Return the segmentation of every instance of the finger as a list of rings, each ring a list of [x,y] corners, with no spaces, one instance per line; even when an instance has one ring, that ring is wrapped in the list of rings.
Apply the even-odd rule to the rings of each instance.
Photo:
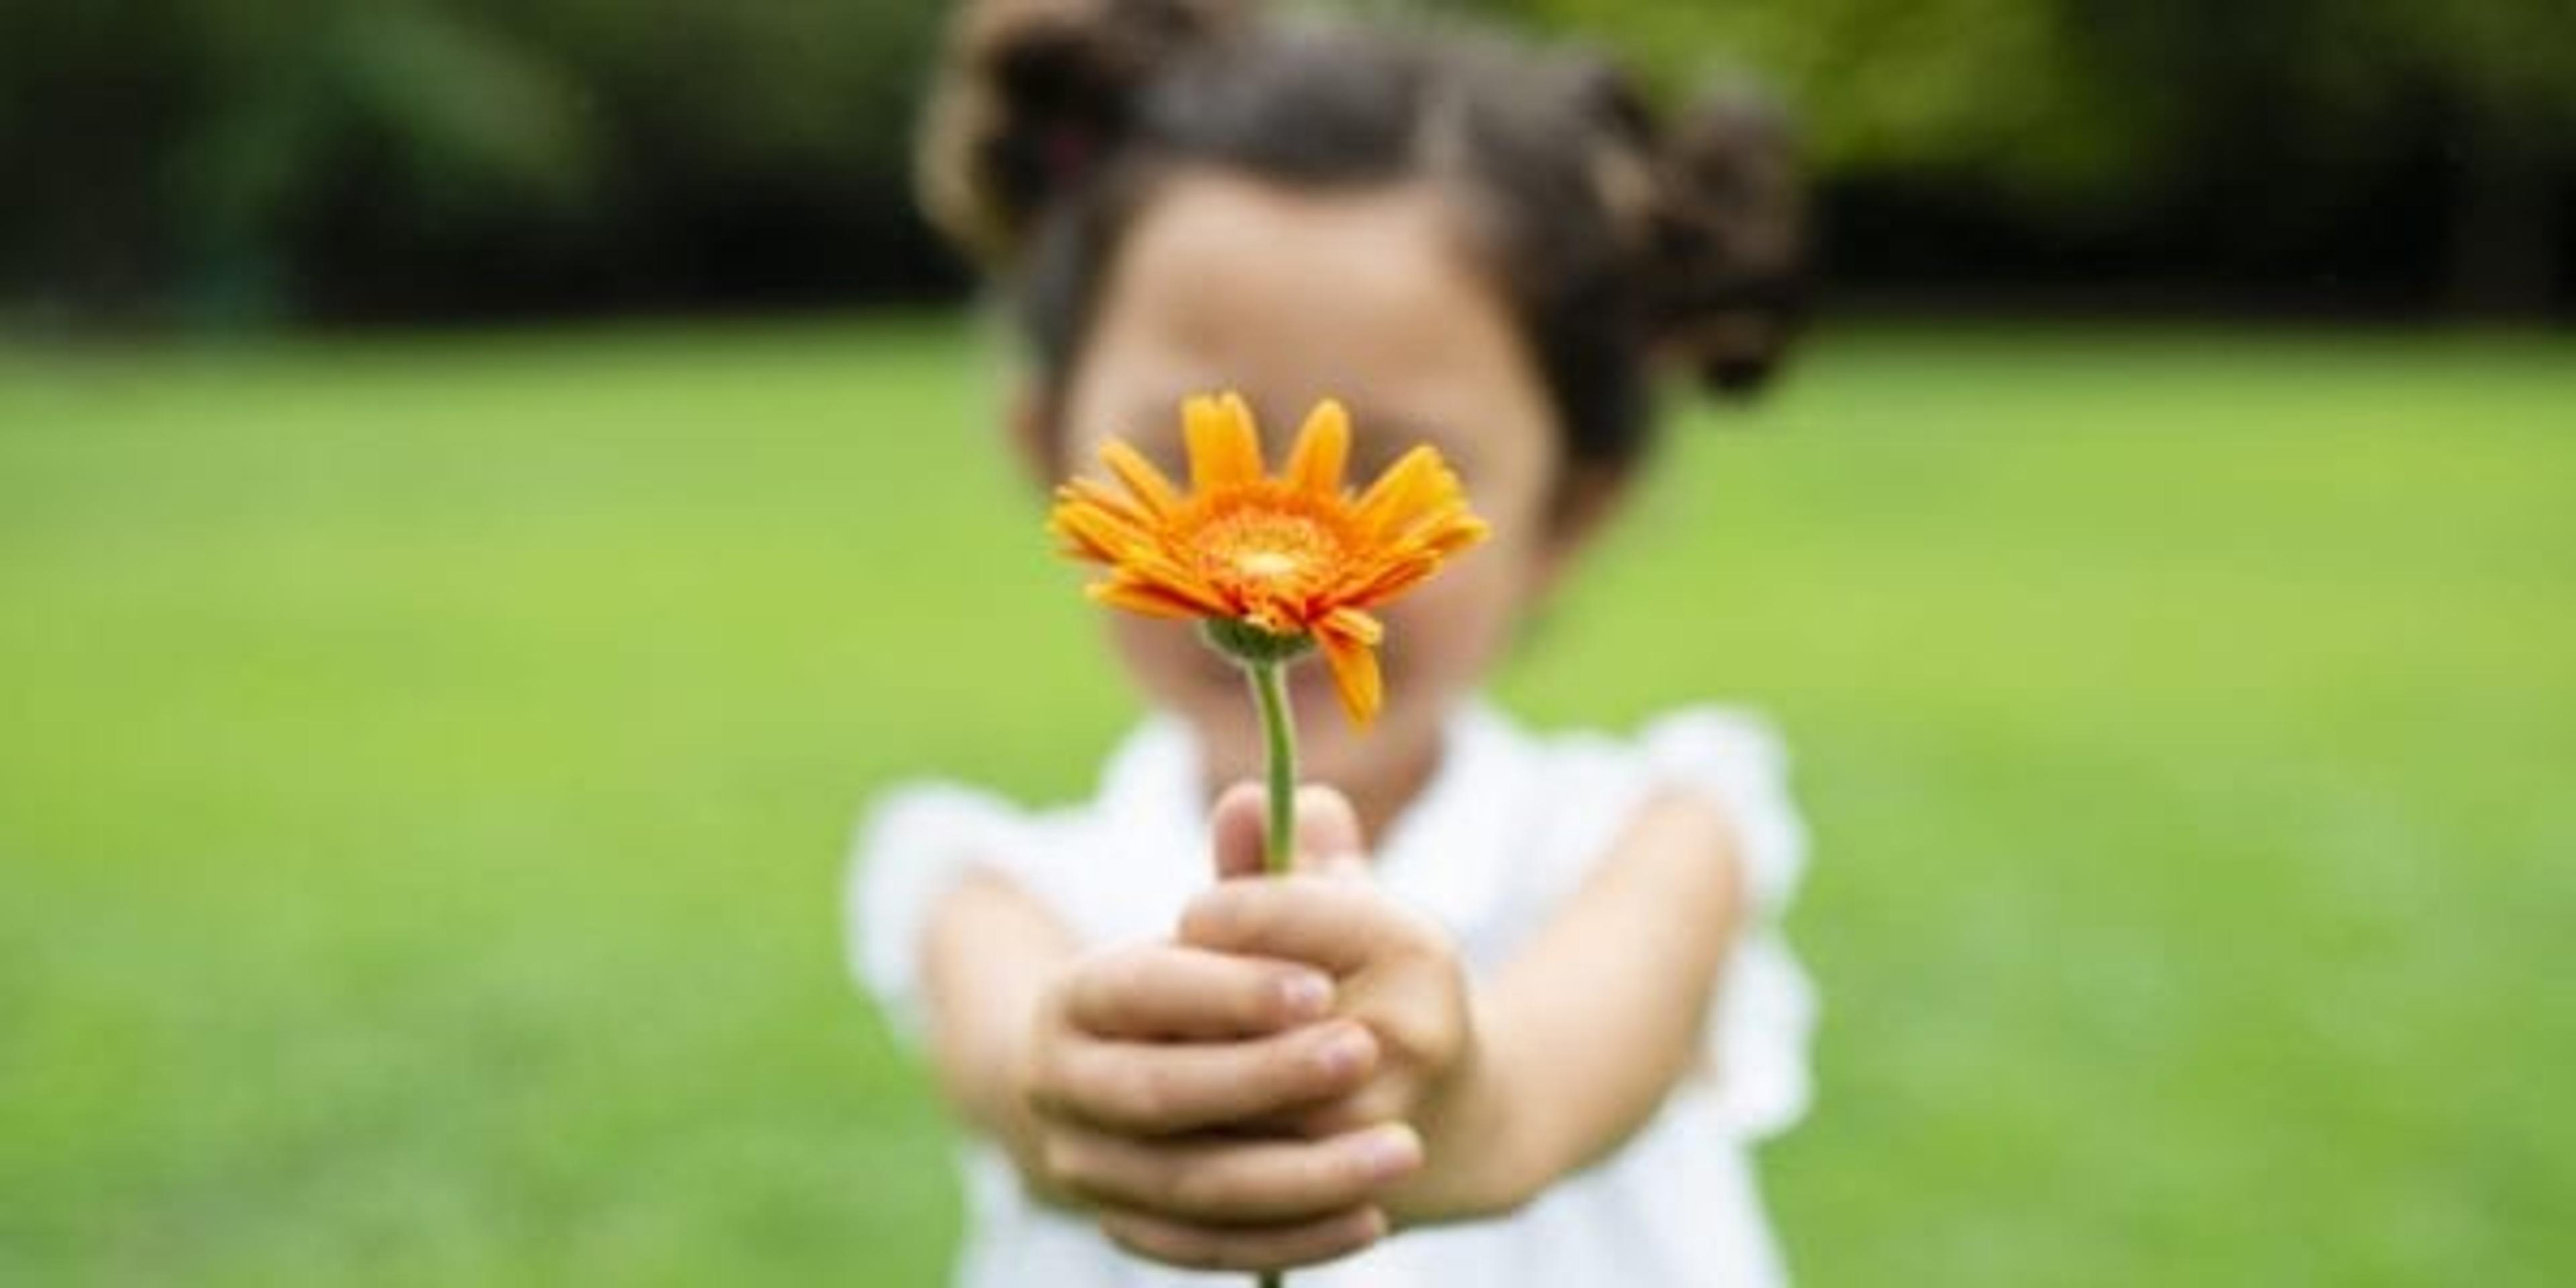
[[[1355,861],[1363,862],[1364,842],[1356,810],[1339,790],[1320,784],[1300,785],[1295,794],[1296,870],[1315,871]]]
[[[1294,870],[1348,871],[1348,862],[1364,854],[1364,840],[1355,810],[1341,792],[1318,783],[1297,787],[1294,799]],[[1267,791],[1261,784],[1248,781],[1233,785],[1220,795],[1210,815],[1218,880],[1263,875],[1267,869]]]
[[[1261,875],[1266,871],[1266,791],[1260,783],[1247,781],[1234,784],[1220,795],[1211,811],[1212,846],[1218,881]]]
[[[1171,1135],[1254,1118],[1350,1092],[1374,1071],[1379,1044],[1363,1025],[1338,1020],[1249,1041],[1163,1044],[1075,1039],[1055,1047],[1032,1092],[1043,1111],[1110,1129],[1151,1136]]]
[[[1301,864],[1301,869],[1329,879],[1366,882],[1375,875],[1369,861],[1363,854],[1350,853],[1317,859],[1311,866]]]
[[[1412,1101],[1405,1087],[1380,1076],[1350,1094],[1286,1109],[1243,1124],[1243,1134],[1317,1140],[1403,1119]]]
[[[1257,1226],[1208,1226],[1115,1208],[1098,1212],[1099,1227],[1114,1241],[1134,1254],[1185,1269],[1250,1272],[1292,1270],[1331,1261],[1366,1248],[1385,1237],[1389,1226],[1382,1210],[1366,1206],[1309,1221]]]
[[[1437,944],[1440,933],[1421,917],[1386,898],[1365,882],[1302,874],[1278,880],[1222,883],[1195,896],[1181,917],[1179,941],[1200,948],[1309,963],[1338,975],[1353,974],[1388,952]]]
[[[1047,1144],[1049,1173],[1087,1201],[1178,1220],[1227,1225],[1310,1221],[1365,1204],[1384,1188],[1413,1174],[1423,1163],[1422,1141],[1410,1126],[1400,1123],[1376,1126],[1318,1141],[1206,1137],[1151,1141],[1108,1133],[1073,1130],[1056,1133]]]
[[[1334,993],[1331,977],[1306,966],[1155,942],[1112,949],[1082,964],[1070,978],[1064,995],[1067,1021],[1086,1033],[1105,1038],[1192,1039],[1252,1037],[1280,1031],[1325,1017],[1332,1008]]]

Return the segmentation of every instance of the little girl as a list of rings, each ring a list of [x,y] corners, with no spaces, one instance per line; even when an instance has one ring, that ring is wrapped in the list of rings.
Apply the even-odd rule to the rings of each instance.
[[[1792,328],[1800,236],[1784,138],[1767,116],[1719,100],[1664,121],[1606,67],[1464,34],[1294,24],[1224,0],[986,0],[963,11],[923,152],[926,202],[1016,300],[1033,357],[1010,427],[1038,481],[1080,470],[1117,434],[1179,474],[1179,406],[1188,394],[1239,389],[1274,435],[1327,395],[1351,408],[1358,475],[1425,441],[1454,463],[1494,536],[1386,613],[1384,710],[1365,734],[1346,728],[1320,665],[1296,668],[1303,764],[1296,876],[1255,880],[1261,846],[1260,739],[1238,674],[1181,624],[1112,614],[1115,650],[1155,713],[1112,755],[1090,802],[1032,813],[960,785],[913,785],[880,801],[858,845],[851,913],[859,974],[926,1056],[974,1141],[964,1160],[971,1220],[960,1283],[1081,1288],[1197,1282],[1199,1272],[1296,1269],[1298,1285],[1768,1285],[1784,1282],[1748,1153],[1804,1111],[1810,992],[1775,929],[1804,857],[1776,743],[1751,719],[1703,707],[1673,712],[1631,737],[1531,734],[1479,696],[1512,639],[1626,499],[1651,446],[1651,375],[1677,366],[1728,392],[1759,385]]]

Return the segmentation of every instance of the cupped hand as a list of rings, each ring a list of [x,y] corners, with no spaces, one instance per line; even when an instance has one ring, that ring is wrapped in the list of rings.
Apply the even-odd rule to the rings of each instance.
[[[1359,1023],[1375,1042],[1375,1056],[1350,1086],[1322,1099],[1273,1111],[1266,1125],[1304,1138],[1339,1139],[1363,1130],[1402,1126],[1426,1145],[1427,1165],[1388,1195],[1397,1218],[1462,1211],[1472,1165],[1473,1095],[1479,1048],[1466,972],[1453,942],[1439,926],[1386,894],[1371,876],[1355,815],[1345,799],[1328,788],[1306,787],[1296,803],[1299,844],[1293,872],[1271,879],[1225,879],[1193,900],[1182,918],[1180,944],[1249,961],[1294,963],[1328,974],[1335,984],[1334,1016]],[[1263,789],[1247,783],[1221,797],[1213,820],[1219,877],[1246,878],[1263,872]]]
[[[1241,1126],[1310,1109],[1349,1095],[1365,1084],[1378,1060],[1379,1044],[1364,1023],[1332,1016],[1335,989],[1329,974],[1301,964],[1172,943],[1138,943],[1076,958],[1040,997],[1018,1080],[1029,1126],[1020,1144],[1024,1168],[1040,1189],[1092,1209],[1104,1230],[1129,1249],[1173,1264],[1214,1269],[1285,1269],[1337,1257],[1382,1237],[1387,1225],[1375,1196],[1419,1167],[1422,1149],[1412,1130],[1401,1124],[1357,1124],[1347,1130],[1294,1136],[1245,1134]]]

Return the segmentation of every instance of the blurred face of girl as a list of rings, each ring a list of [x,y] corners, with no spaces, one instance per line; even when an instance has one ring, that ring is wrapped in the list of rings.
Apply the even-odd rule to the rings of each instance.
[[[1406,184],[1342,192],[1300,192],[1218,173],[1185,173],[1166,182],[1128,230],[1061,405],[1058,470],[1097,470],[1096,451],[1108,436],[1124,437],[1175,477],[1186,476],[1177,409],[1188,394],[1236,389],[1256,410],[1274,469],[1308,408],[1329,395],[1348,405],[1354,428],[1352,479],[1361,485],[1413,444],[1430,442],[1452,463],[1494,535],[1406,597],[1383,609],[1386,707],[1367,732],[1347,726],[1319,661],[1292,668],[1303,776],[1344,788],[1376,822],[1408,797],[1436,763],[1442,716],[1496,664],[1519,617],[1544,588],[1562,552],[1548,517],[1564,463],[1549,401],[1496,288],[1470,258],[1452,205],[1427,187]],[[1116,653],[1153,700],[1195,726],[1215,784],[1258,774],[1260,737],[1240,670],[1199,643],[1194,625],[1108,613]]]

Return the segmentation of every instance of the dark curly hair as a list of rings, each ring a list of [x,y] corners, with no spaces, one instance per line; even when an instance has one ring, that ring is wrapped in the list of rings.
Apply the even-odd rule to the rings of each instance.
[[[1573,468],[1619,472],[1649,447],[1655,371],[1680,367],[1725,395],[1750,395],[1772,375],[1804,312],[1804,219],[1792,138],[1781,115],[1747,92],[1712,92],[1666,118],[1608,61],[1585,54],[1536,52],[1496,36],[1458,29],[1302,24],[1271,18],[1247,0],[979,0],[961,8],[920,148],[920,188],[930,217],[998,276],[1014,297],[1050,408],[1079,359],[1120,241],[1164,177],[1206,166],[1302,188],[1358,187],[1421,180],[1460,200],[1548,389]]]

